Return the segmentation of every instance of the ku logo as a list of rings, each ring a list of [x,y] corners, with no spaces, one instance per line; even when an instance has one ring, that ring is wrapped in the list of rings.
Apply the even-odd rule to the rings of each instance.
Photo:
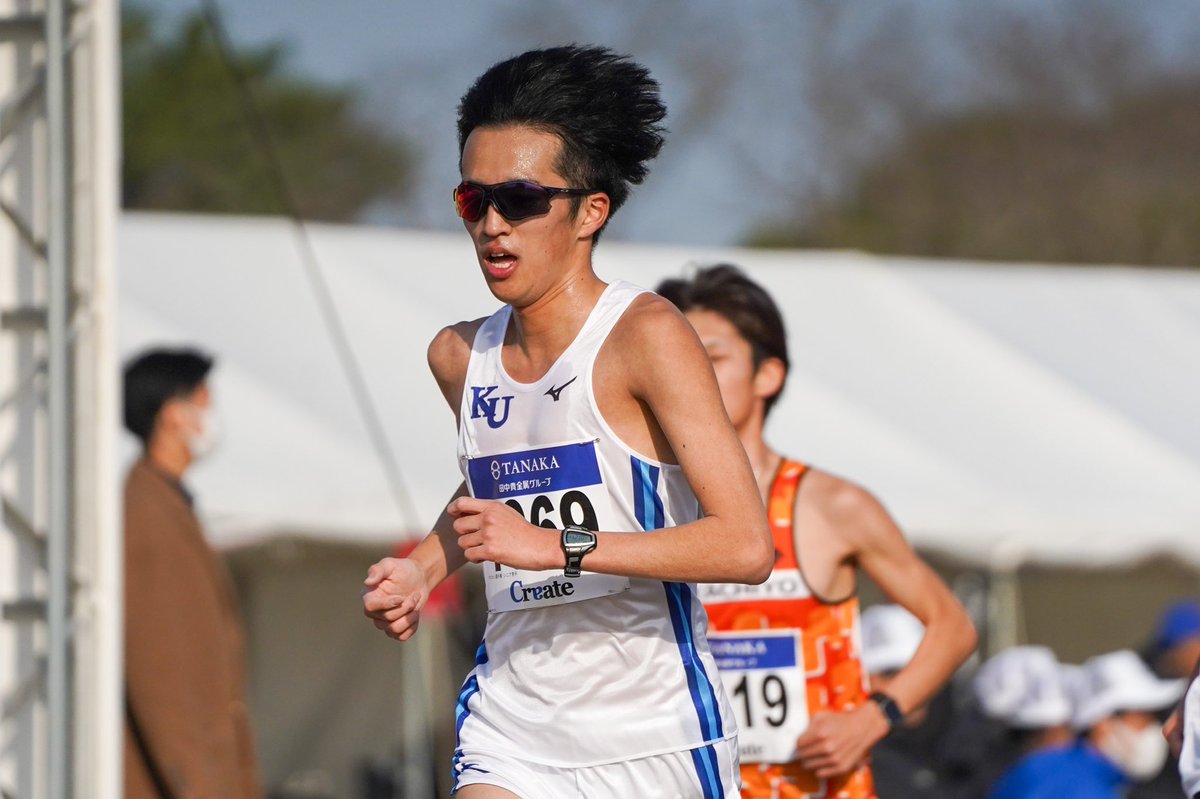
[[[515,395],[492,397],[491,394],[497,390],[499,386],[491,386],[485,387],[471,386],[472,395],[471,412],[471,419],[486,418],[489,426],[494,429],[500,428],[507,420],[509,416],[510,404]],[[503,401],[502,414],[498,416],[498,412],[501,401]]]

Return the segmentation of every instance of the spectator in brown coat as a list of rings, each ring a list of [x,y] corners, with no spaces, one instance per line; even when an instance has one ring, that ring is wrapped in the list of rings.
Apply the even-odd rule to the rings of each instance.
[[[143,354],[128,364],[124,373],[124,417],[127,428],[141,440],[144,451],[127,476],[124,497],[125,575],[125,650],[126,723],[124,737],[125,799],[249,799],[259,797],[258,771],[245,700],[243,635],[231,583],[222,562],[207,543],[182,480],[188,468],[210,447],[214,435],[207,378],[213,359],[193,350],[155,350]]]

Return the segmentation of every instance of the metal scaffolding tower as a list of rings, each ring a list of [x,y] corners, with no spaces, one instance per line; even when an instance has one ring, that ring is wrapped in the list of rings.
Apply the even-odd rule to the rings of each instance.
[[[0,703],[0,798],[119,797],[122,721],[120,569],[116,439],[119,415],[114,339],[116,224],[118,208],[119,115],[118,0],[0,0],[0,505]]]

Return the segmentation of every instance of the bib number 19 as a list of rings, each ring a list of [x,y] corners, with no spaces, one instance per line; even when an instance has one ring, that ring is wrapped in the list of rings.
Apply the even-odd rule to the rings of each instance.
[[[796,740],[807,727],[809,719],[801,632],[797,630],[768,630],[709,632],[708,640],[738,722],[739,753],[743,763],[785,763],[794,760]]]
[[[732,689],[732,696],[740,705],[740,720],[743,729],[751,729],[757,725],[766,725],[777,728],[785,725],[788,717],[788,691],[784,682],[777,674],[745,672]]]

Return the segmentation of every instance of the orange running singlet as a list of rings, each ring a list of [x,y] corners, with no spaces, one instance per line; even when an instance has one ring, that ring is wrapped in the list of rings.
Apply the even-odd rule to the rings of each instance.
[[[799,483],[807,468],[804,464],[784,459],[770,489],[768,508],[777,560],[768,581],[760,585],[702,584],[697,587],[710,619],[709,640],[738,719],[743,799],[876,799],[870,769],[865,764],[846,776],[830,781],[821,780],[794,760],[794,743],[814,713],[848,711],[867,701],[868,690],[860,655],[858,601],[854,595],[834,604],[814,596],[804,579],[797,557],[793,527],[795,503]]]

